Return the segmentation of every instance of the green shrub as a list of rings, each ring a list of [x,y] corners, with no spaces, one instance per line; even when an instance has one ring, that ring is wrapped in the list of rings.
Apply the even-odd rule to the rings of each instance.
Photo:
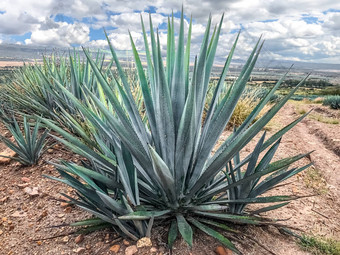
[[[154,221],[159,220],[170,225],[168,240],[170,248],[179,233],[191,247],[193,240],[193,226],[217,239],[230,249],[238,253],[236,247],[224,236],[210,226],[224,229],[235,235],[245,235],[224,224],[269,224],[280,226],[277,222],[260,217],[259,213],[279,208],[296,197],[286,196],[260,196],[277,184],[298,173],[308,167],[290,168],[290,165],[309,154],[303,154],[271,162],[280,143],[282,135],[298,123],[305,115],[285,127],[266,140],[263,134],[252,152],[243,159],[239,153],[262,129],[289,99],[306,78],[286,96],[272,106],[266,114],[254,121],[283,81],[286,75],[262,98],[244,121],[217,149],[212,156],[212,151],[229,121],[242,95],[262,47],[259,40],[243,68],[239,76],[225,94],[220,98],[225,78],[238,40],[238,35],[230,52],[214,91],[204,120],[202,124],[210,76],[216,51],[223,18],[210,37],[211,19],[209,19],[201,47],[199,56],[195,58],[193,73],[189,73],[191,34],[190,22],[186,47],[184,41],[184,21],[182,12],[177,48],[175,48],[174,21],[169,19],[166,64],[164,68],[158,32],[155,35],[150,15],[150,29],[151,47],[143,22],[142,27],[144,36],[147,68],[146,73],[131,37],[131,43],[138,74],[139,85],[142,92],[145,115],[144,120],[137,105],[133,89],[109,40],[108,41],[117,72],[113,79],[109,79],[99,65],[91,57],[88,51],[83,50],[93,71],[92,78],[97,80],[97,92],[84,86],[85,100],[81,100],[56,79],[55,84],[66,98],[89,123],[91,136],[79,130],[78,134],[84,139],[92,141],[93,147],[88,146],[82,140],[59,127],[57,123],[45,118],[43,122],[65,138],[55,137],[75,152],[86,158],[89,162],[81,166],[66,161],[56,166],[62,178],[49,177],[67,184],[77,190],[78,199],[67,196],[73,203],[96,216],[99,222],[107,222],[119,233],[134,240],[150,234]],[[265,203],[277,203],[254,211],[244,211],[248,203]],[[44,73],[40,72],[40,76],[49,82]],[[260,153],[268,149],[264,156],[260,158]],[[118,87],[118,91],[114,93],[114,87]]]
[[[333,109],[340,109],[340,95],[336,95],[332,96],[328,96],[324,98],[326,99],[323,100],[323,105],[329,106]]]

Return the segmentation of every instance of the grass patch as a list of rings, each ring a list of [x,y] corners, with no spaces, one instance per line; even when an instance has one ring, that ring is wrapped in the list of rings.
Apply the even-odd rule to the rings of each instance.
[[[316,168],[313,166],[311,166],[305,171],[304,176],[304,181],[307,188],[309,188],[313,189],[313,191],[319,195],[327,194],[329,190],[328,189],[326,180],[323,177],[320,170]]]
[[[339,255],[340,253],[340,241],[334,240],[329,238],[325,238],[309,236],[303,235],[299,242],[299,244],[302,248],[304,250],[314,255],[325,255],[323,254],[330,255]]]
[[[274,117],[273,119],[269,121],[267,125],[262,129],[268,131],[276,132],[283,128],[284,127],[282,123],[281,123]]]
[[[294,104],[295,110],[295,112],[302,115],[306,113],[309,110],[305,108],[308,107],[305,105],[312,103],[308,100],[296,101],[291,100],[289,101],[293,106]]]
[[[300,109],[299,108],[298,113],[302,115],[306,113],[307,111],[304,109]]]
[[[320,114],[313,113],[309,115],[308,118],[319,121],[320,122],[328,124],[339,124],[339,120],[335,118],[325,117],[324,116]]]

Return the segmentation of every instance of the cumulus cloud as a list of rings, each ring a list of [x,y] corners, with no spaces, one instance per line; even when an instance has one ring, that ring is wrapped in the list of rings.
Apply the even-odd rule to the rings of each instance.
[[[220,45],[217,51],[218,57],[225,57],[228,52],[236,35],[234,31],[242,30],[236,57],[243,57],[247,55],[254,45],[259,36],[263,34],[266,41],[263,54],[270,59],[299,59],[307,61],[340,61],[339,43],[340,37],[340,11],[340,2],[332,0],[317,1],[313,0],[288,0],[284,1],[266,0],[186,0],[182,1],[150,0],[133,1],[113,0],[70,0],[66,1],[52,0],[1,0],[0,7],[0,37],[3,41],[7,40],[22,43],[48,46],[69,47],[75,44],[81,44],[90,47],[106,47],[106,41],[102,38],[92,37],[90,29],[99,29],[106,27],[111,41],[118,50],[126,50],[130,49],[128,30],[130,30],[138,49],[143,49],[140,22],[140,14],[142,14],[147,28],[148,24],[147,12],[151,10],[153,14],[153,22],[155,27],[159,27],[161,44],[164,52],[166,43],[166,26],[167,18],[173,11],[176,15],[174,26],[178,27],[179,23],[178,14],[183,4],[187,17],[193,16],[192,50],[193,54],[197,54],[208,17],[211,12],[213,19],[213,25],[217,24],[222,13],[226,14],[220,39]],[[30,38],[18,39],[12,39],[26,34],[31,33]],[[61,21],[56,19],[59,14],[66,19]],[[186,18],[185,27],[188,28],[188,22]]]
[[[32,44],[45,46],[49,46],[68,47],[73,44],[85,44],[89,39],[89,33],[90,29],[86,25],[78,23],[73,24],[69,24],[66,22],[56,22],[57,27],[55,27],[43,30],[38,29],[32,32],[31,38],[25,40],[25,44]]]

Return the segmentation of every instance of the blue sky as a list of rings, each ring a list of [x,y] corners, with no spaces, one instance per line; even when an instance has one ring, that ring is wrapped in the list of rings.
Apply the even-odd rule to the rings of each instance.
[[[269,59],[332,63],[340,63],[340,1],[328,0],[321,1],[293,0],[280,1],[268,0],[187,0],[181,1],[149,0],[133,1],[111,0],[72,0],[66,1],[44,0],[0,0],[0,43],[13,43],[38,47],[58,47],[63,48],[85,46],[96,48],[106,48],[103,30],[105,28],[115,48],[119,50],[130,50],[128,33],[129,29],[139,50],[143,50],[143,43],[141,39],[140,14],[144,17],[145,22],[148,27],[148,12],[152,13],[154,27],[159,27],[161,43],[166,46],[166,26],[167,18],[173,11],[176,25],[179,23],[180,11],[183,2],[187,27],[191,14],[193,18],[192,54],[195,54],[198,49],[209,13],[212,14],[214,25],[218,22],[221,14],[225,13],[223,29],[217,54],[221,57],[225,57],[238,31],[242,31],[237,53],[237,57],[244,58],[249,52],[258,38],[262,34],[266,40],[263,57]]]

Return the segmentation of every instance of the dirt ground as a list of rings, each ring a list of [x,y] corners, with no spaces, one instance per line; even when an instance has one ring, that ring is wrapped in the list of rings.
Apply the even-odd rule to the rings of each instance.
[[[131,240],[122,240],[111,231],[107,230],[98,231],[84,236],[84,240],[76,243],[76,235],[67,235],[76,229],[66,227],[52,228],[51,226],[73,222],[77,220],[89,218],[89,214],[77,208],[66,206],[58,201],[61,192],[73,195],[73,190],[64,185],[41,176],[46,175],[58,176],[52,165],[45,163],[60,158],[77,162],[79,158],[66,150],[61,146],[57,146],[44,154],[38,165],[33,167],[22,167],[17,163],[13,161],[6,165],[0,165],[0,254],[37,254],[41,255],[68,254],[116,254],[108,249],[115,244],[121,245],[118,254],[125,254],[125,247],[134,244]],[[286,185],[278,187],[266,194],[302,195],[315,195],[294,201],[287,206],[263,215],[274,218],[285,219],[284,224],[301,229],[302,233],[331,238],[340,240],[340,188],[340,125],[323,123],[313,118],[307,117],[292,130],[284,136],[276,156],[277,159],[315,150],[311,156],[300,161],[300,165],[306,164],[312,161],[315,165],[306,171],[286,181]],[[277,254],[309,254],[299,248],[294,238],[282,234],[276,229],[272,227],[250,227],[241,229]],[[201,232],[196,231],[193,248],[189,249],[182,239],[177,239],[172,254],[215,254],[215,250],[219,243]],[[299,111],[300,106],[290,101],[279,113],[267,128],[268,136],[300,116]],[[151,253],[150,248],[142,248],[135,254],[171,254],[166,247],[167,229],[163,227],[154,227],[152,234],[152,240],[155,252]],[[319,105],[305,104],[306,110],[314,108],[313,112],[323,116],[340,120],[340,111],[332,110]],[[256,244],[243,240],[246,244],[235,243],[243,254],[269,254]],[[38,195],[32,196],[25,193],[25,187],[38,187]],[[256,144],[256,138],[243,150],[245,155]],[[222,139],[226,138],[229,132],[227,131],[222,135]],[[4,145],[0,143],[0,152],[4,149]],[[59,235],[63,235],[52,239],[42,240]],[[1,133],[6,135],[2,128]]]

